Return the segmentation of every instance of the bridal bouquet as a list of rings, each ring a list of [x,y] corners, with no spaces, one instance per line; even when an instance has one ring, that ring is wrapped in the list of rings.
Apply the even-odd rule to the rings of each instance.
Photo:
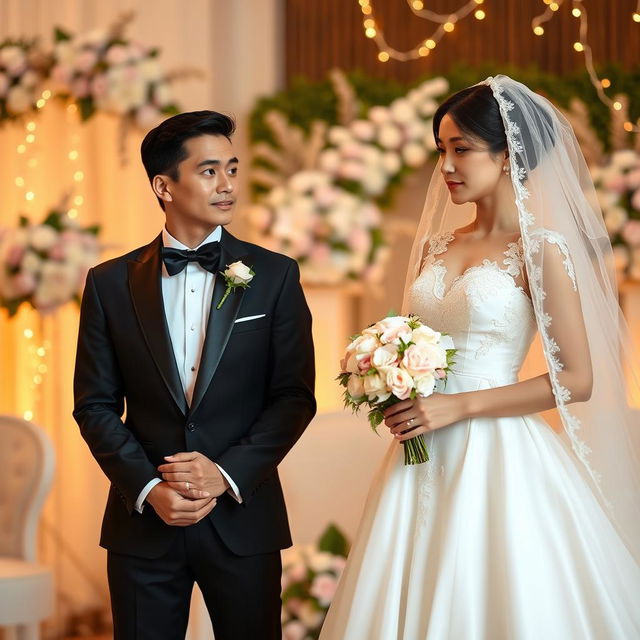
[[[369,407],[368,417],[372,428],[375,432],[384,419],[383,410],[403,400],[429,396],[435,391],[437,380],[445,380],[451,367],[456,350],[449,338],[423,324],[417,316],[390,316],[372,325],[353,338],[341,363],[341,372],[337,379],[345,389],[344,396],[346,406],[357,412],[364,403]],[[405,465],[416,464],[428,461],[428,453],[422,435],[403,442],[405,453]]]

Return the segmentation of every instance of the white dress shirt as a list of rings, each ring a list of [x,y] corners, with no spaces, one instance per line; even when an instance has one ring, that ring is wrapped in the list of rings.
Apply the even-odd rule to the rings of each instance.
[[[162,268],[162,290],[164,309],[176,363],[187,402],[190,406],[199,369],[203,345],[205,340],[216,276],[203,268],[198,262],[190,261],[184,270],[170,277],[163,263]],[[163,246],[185,250],[190,249],[172,236],[167,230],[163,229],[162,236]],[[135,506],[136,510],[142,511],[144,501],[152,488],[162,480],[154,478],[142,489]],[[239,502],[243,501],[237,486],[230,477],[220,466],[216,465],[231,486],[229,493]],[[220,241],[222,230],[219,225],[196,249],[207,243]]]

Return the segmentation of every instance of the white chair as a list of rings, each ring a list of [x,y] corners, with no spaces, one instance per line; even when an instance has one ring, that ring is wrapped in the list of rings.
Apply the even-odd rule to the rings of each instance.
[[[37,640],[40,636],[39,623],[53,612],[54,586],[52,570],[36,563],[37,529],[42,506],[52,484],[55,460],[52,442],[42,429],[14,416],[0,415],[0,626],[5,628],[5,638],[17,637],[21,640]]]

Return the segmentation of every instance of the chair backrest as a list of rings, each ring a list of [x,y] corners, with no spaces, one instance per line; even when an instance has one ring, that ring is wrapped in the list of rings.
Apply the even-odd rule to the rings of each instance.
[[[37,532],[38,521],[43,504],[52,484],[55,462],[54,448],[50,439],[42,429],[18,417],[7,415],[0,415],[0,555],[21,558],[32,562],[36,560]]]

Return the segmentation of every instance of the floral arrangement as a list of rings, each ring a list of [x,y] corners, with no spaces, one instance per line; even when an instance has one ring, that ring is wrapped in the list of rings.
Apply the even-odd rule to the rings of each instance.
[[[70,99],[78,106],[82,120],[87,120],[98,110],[129,118],[142,128],[150,128],[156,125],[164,114],[170,114],[179,112],[172,101],[169,85],[158,62],[158,49],[151,48],[139,42],[126,40],[123,35],[124,23],[110,29],[97,29],[76,37],[60,29],[56,29],[50,81],[56,95]]]
[[[423,324],[417,316],[396,316],[388,317],[370,326],[352,339],[341,362],[341,372],[338,377],[341,386],[345,387],[344,397],[346,406],[357,412],[364,403],[370,408],[368,415],[371,427],[375,431],[384,419],[384,410],[403,400],[429,396],[435,391],[437,382],[446,379],[456,353],[451,339]],[[428,462],[428,453],[422,435],[403,441],[406,465]]]
[[[47,64],[46,57],[38,50],[34,41],[14,40],[8,39],[0,43],[0,121],[7,119],[13,119],[36,108],[36,103],[42,83],[46,74]]]
[[[282,556],[283,563],[282,582],[282,608],[283,640],[316,640],[319,636],[322,625],[346,562],[348,545],[343,535],[334,525],[330,525],[324,533],[317,545],[297,545],[283,551]]]
[[[375,106],[369,109],[365,117],[328,128],[313,165],[287,176],[248,212],[249,222],[261,241],[274,250],[286,253],[300,262],[303,281],[320,284],[334,284],[349,280],[376,281],[389,252],[385,250],[381,228],[382,217],[375,199],[381,198],[391,183],[402,174],[423,164],[434,147],[430,126],[431,119],[438,105],[435,98],[446,92],[448,86],[445,80],[437,77],[413,89],[404,97],[397,98],[388,106]],[[265,170],[261,169],[257,174],[273,179]],[[269,161],[269,152],[262,155]]]
[[[37,109],[39,99],[48,92],[49,96],[70,101],[78,106],[81,119],[85,121],[98,111],[114,114],[144,129],[148,129],[156,125],[163,115],[178,113],[179,109],[172,100],[170,83],[178,77],[195,74],[195,70],[184,70],[178,73],[165,74],[158,61],[159,50],[126,38],[125,27],[133,19],[133,13],[123,15],[111,28],[93,30],[84,34],[74,35],[60,28],[55,29],[53,51],[44,51],[35,41],[9,40],[0,43],[0,122],[20,116]]]
[[[255,273],[252,269],[241,261],[237,261],[227,266],[226,270],[222,272],[226,285],[225,292],[222,298],[216,308],[220,309],[230,294],[237,288],[245,289],[250,287],[249,283],[253,280]]]
[[[379,210],[372,202],[358,197],[334,183],[328,174],[317,170],[299,172],[290,178],[287,184],[273,189],[267,197],[264,204],[253,208],[250,213],[252,224],[267,234],[262,242],[267,248],[288,254],[299,262],[302,281],[315,284],[339,284],[346,278],[359,279],[373,279],[374,271],[382,257],[381,239],[379,229],[381,218]]]
[[[640,152],[629,149],[614,151],[604,166],[595,167],[591,169],[599,202],[603,212],[604,221],[613,244],[617,267],[631,279],[640,280]]]
[[[27,303],[41,313],[47,313],[74,299],[79,300],[79,293],[84,283],[88,269],[97,261],[99,250],[97,239],[98,227],[81,228],[63,212],[67,210],[64,202],[59,206],[50,211],[42,223],[33,225],[26,217],[21,217],[18,228],[0,230],[0,306],[8,310],[12,317],[23,303]]]

